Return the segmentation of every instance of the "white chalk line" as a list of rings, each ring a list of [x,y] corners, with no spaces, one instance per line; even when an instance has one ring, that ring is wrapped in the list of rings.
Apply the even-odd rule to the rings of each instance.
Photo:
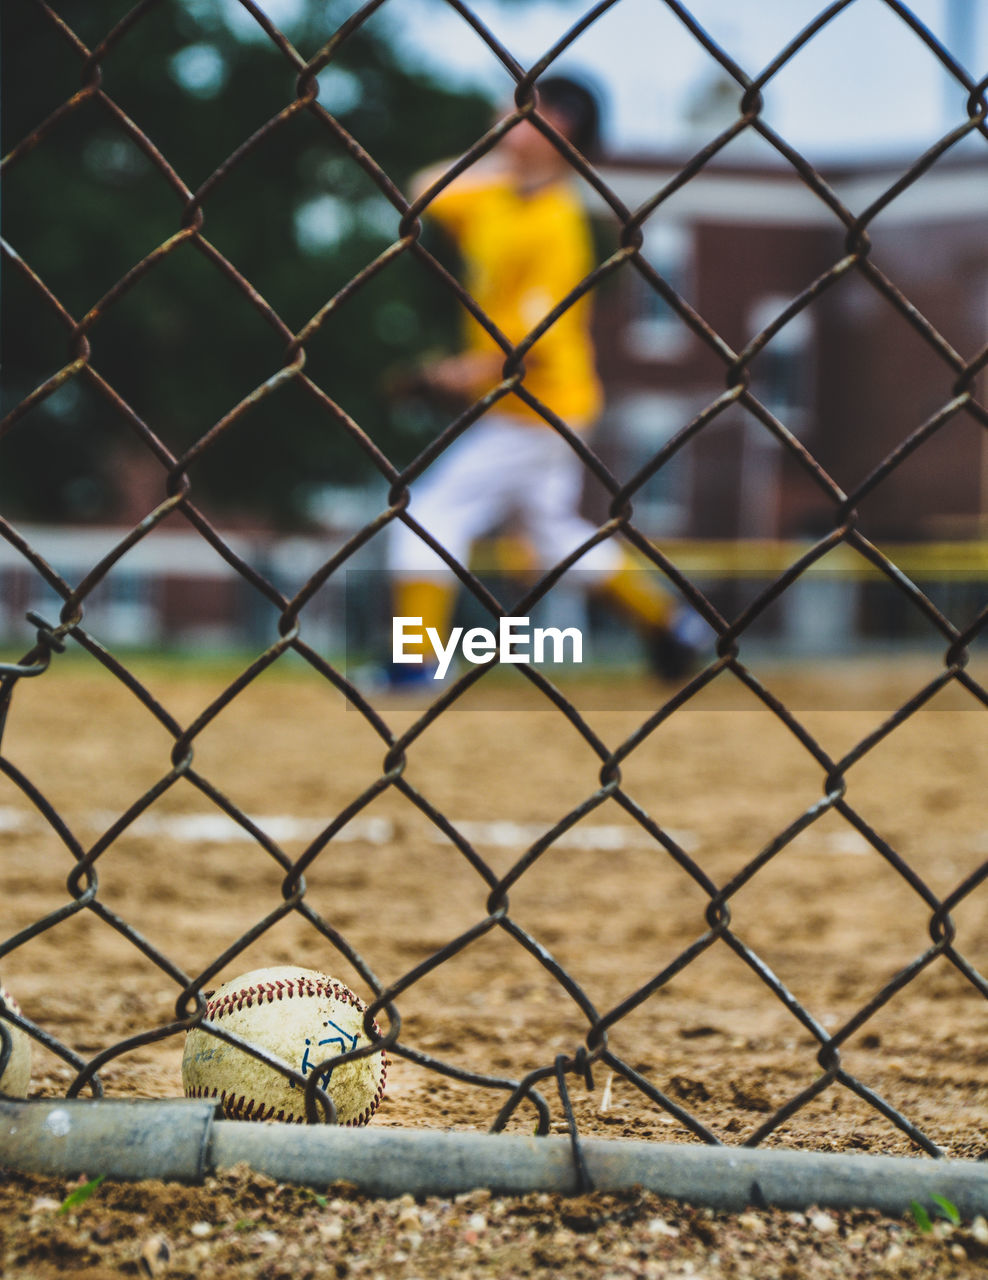
[[[145,836],[160,836],[184,842],[232,843],[253,841],[251,835],[226,814],[216,812],[201,814],[145,814],[134,821],[128,832]],[[554,842],[558,847],[607,851],[655,844],[647,832],[613,824],[580,825],[564,833]],[[504,820],[483,822],[465,820],[452,825],[468,842],[495,847],[527,847],[545,834],[548,826]],[[333,837],[334,842],[363,842],[381,846],[401,838],[404,832],[400,824],[381,816],[357,815]],[[328,822],[281,814],[252,817],[253,824],[275,842],[316,839],[325,829]],[[18,809],[0,807],[0,833],[28,833],[44,829],[41,817]],[[83,815],[79,824],[87,830],[107,830],[120,815],[107,812],[93,811]],[[668,833],[685,849],[697,843],[692,833],[680,831]],[[431,825],[426,834],[431,843],[446,844],[448,837]]]
[[[128,830],[143,836],[159,836],[185,843],[201,842],[221,844],[254,842],[250,834],[224,813],[215,812],[180,814],[148,813],[138,818]],[[558,848],[603,852],[655,847],[655,840],[643,829],[619,824],[589,824],[584,822],[561,834],[553,843]],[[527,848],[544,835],[549,826],[505,820],[484,821],[462,820],[452,825],[471,844],[497,848]],[[811,829],[798,835],[791,847],[801,853],[860,856],[873,851],[869,843],[854,830],[815,832]],[[367,843],[381,847],[404,837],[407,829],[387,817],[358,814],[332,838],[335,843]],[[328,825],[324,820],[274,813],[251,819],[275,843],[316,839]],[[0,834],[29,834],[47,829],[42,817],[20,808],[0,806]],[[88,831],[106,831],[120,814],[93,810],[72,821]],[[703,841],[691,830],[663,829],[686,852],[696,851]],[[431,825],[425,833],[431,844],[446,844],[448,837]],[[974,837],[974,849],[988,852],[988,830]]]

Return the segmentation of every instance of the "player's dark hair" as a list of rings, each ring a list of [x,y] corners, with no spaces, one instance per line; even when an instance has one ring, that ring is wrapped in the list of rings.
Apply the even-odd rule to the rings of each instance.
[[[537,80],[537,103],[565,116],[568,124],[567,138],[587,158],[593,159],[597,154],[600,146],[600,111],[596,95],[584,84],[567,76],[551,76]]]

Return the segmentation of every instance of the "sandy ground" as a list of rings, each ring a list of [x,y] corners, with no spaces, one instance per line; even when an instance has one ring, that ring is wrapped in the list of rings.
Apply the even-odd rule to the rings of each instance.
[[[843,801],[858,821],[827,810],[748,876],[753,861],[824,796],[827,767],[862,744],[936,669],[935,663],[765,674],[816,746],[815,752],[730,677],[661,724],[621,762],[621,794],[663,828],[676,858],[610,797],[599,799],[601,758],[560,712],[514,690],[479,696],[443,716],[408,744],[402,784],[450,821],[470,846],[476,865],[396,786],[380,787],[388,744],[313,673],[298,665],[266,672],[196,731],[191,773],[172,774],[173,734],[128,688],[87,663],[67,662],[17,687],[2,747],[10,771],[0,778],[0,937],[13,937],[73,901],[65,885],[74,857],[14,780],[30,779],[85,850],[150,789],[163,786],[157,801],[98,856],[98,902],[150,944],[151,956],[89,909],[69,915],[0,957],[0,973],[30,1017],[82,1060],[172,1020],[181,985],[167,967],[194,979],[281,903],[284,873],[273,855],[230,825],[203,787],[229,798],[294,859],[348,803],[370,800],[307,867],[304,903],[326,926],[290,910],[236,954],[206,986],[263,965],[293,963],[333,974],[370,999],[370,984],[333,944],[333,930],[387,988],[487,918],[488,885],[514,868],[539,835],[584,802],[600,799],[574,828],[535,859],[508,890],[510,929],[496,924],[401,992],[399,1044],[446,1068],[502,1081],[498,1089],[445,1076],[394,1053],[376,1126],[489,1128],[507,1096],[505,1085],[580,1049],[593,1014],[611,1014],[694,947],[696,957],[613,1021],[607,1039],[618,1069],[597,1063],[592,1087],[572,1076],[572,1099],[582,1133],[695,1142],[689,1128],[628,1078],[633,1071],[719,1140],[742,1144],[767,1127],[766,1144],[917,1155],[917,1143],[868,1100],[879,1097],[948,1156],[988,1156],[988,1004],[964,967],[988,972],[988,885],[978,884],[952,907],[953,956],[930,952],[932,909],[983,866],[988,850],[983,778],[988,751],[984,707],[957,690],[932,702],[849,764]],[[101,1189],[77,1219],[54,1211],[66,1187],[17,1177],[0,1187],[12,1233],[11,1274],[45,1274],[46,1250],[67,1249],[60,1266],[132,1273],[138,1258],[116,1246],[128,1213],[173,1239],[168,1274],[193,1274],[193,1254],[206,1249],[221,1274],[296,1275],[267,1237],[329,1241],[335,1275],[555,1274],[612,1274],[800,1275],[809,1256],[821,1275],[967,1275],[981,1248],[973,1235],[947,1240],[871,1216],[837,1215],[824,1231],[777,1214],[755,1215],[749,1225],[640,1197],[612,1204],[596,1196],[576,1227],[565,1201],[501,1201],[479,1208],[404,1206],[423,1218],[401,1263],[354,1251],[351,1230],[399,1208],[335,1196],[336,1211],[246,1177],[208,1189]],[[183,1033],[112,1056],[99,1074],[107,1096],[180,1096]],[[670,690],[636,683],[578,687],[573,695],[604,750],[619,748]],[[136,668],[144,687],[182,729],[192,725],[225,689],[232,671],[147,664]],[[821,1077],[819,1035],[838,1034],[858,1018],[840,1046],[844,1075],[782,1123],[780,1109]],[[35,1050],[32,1093],[64,1094],[77,1072],[58,1055]],[[730,886],[731,944],[708,933],[706,885]],[[392,702],[381,714],[396,734],[416,721],[417,708]],[[875,999],[906,967],[926,956],[912,980],[885,1000]],[[541,1085],[557,1133],[565,1124],[552,1083]],[[525,1102],[507,1127],[531,1131],[536,1112]],[[564,970],[579,1002],[555,978],[545,956]],[[541,960],[517,940],[521,930],[543,948]],[[210,1222],[210,1236],[187,1236],[192,1220]]]

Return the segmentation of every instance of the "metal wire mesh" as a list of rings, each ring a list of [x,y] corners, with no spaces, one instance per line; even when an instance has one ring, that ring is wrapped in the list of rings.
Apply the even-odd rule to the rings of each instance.
[[[869,1020],[938,959],[948,962],[985,998],[988,982],[959,949],[952,913],[985,885],[987,861],[941,897],[847,799],[847,778],[856,765],[949,685],[988,707],[988,691],[967,669],[970,647],[988,626],[988,607],[965,625],[957,625],[858,528],[857,507],[914,451],[960,415],[988,429],[988,410],[976,397],[976,379],[988,365],[988,349],[960,354],[871,259],[872,222],[964,138],[988,135],[985,79],[976,83],[904,3],[884,2],[967,94],[967,117],[916,160],[863,211],[848,209],[816,169],[763,119],[763,90],[851,1],[831,4],[753,77],[675,0],[664,4],[739,89],[738,115],[639,208],[627,208],[594,167],[538,114],[534,92],[539,79],[615,2],[597,4],[530,68],[523,67],[467,5],[448,0],[515,80],[515,106],[428,191],[412,201],[318,99],[317,77],[382,3],[360,6],[311,57],[301,54],[253,0],[239,0],[295,78],[295,95],[239,145],[197,188],[189,187],[155,143],[103,86],[102,69],[125,54],[127,34],[156,8],[155,0],[139,2],[93,47],[84,43],[54,5],[27,0],[50,26],[78,62],[80,88],[12,148],[3,163],[6,181],[72,115],[93,104],[140,150],[181,203],[173,229],[80,316],[72,312],[14,245],[2,245],[7,270],[22,278],[66,332],[66,363],[6,414],[0,436],[30,428],[30,413],[70,381],[83,383],[132,434],[158,468],[165,497],[76,583],[61,578],[13,525],[0,518],[0,535],[64,602],[58,619],[30,614],[37,640],[20,661],[0,666],[0,736],[19,686],[44,677],[69,645],[80,647],[126,688],[173,740],[170,768],[87,848],[35,781],[2,756],[0,768],[72,855],[68,900],[0,946],[0,959],[79,913],[89,912],[129,941],[178,988],[174,1019],[86,1058],[28,1019],[8,1015],[77,1072],[68,1093],[101,1092],[100,1069],[147,1043],[177,1036],[202,1019],[213,979],[287,914],[295,913],[338,950],[377,996],[367,1015],[382,1021],[387,1051],[447,1075],[509,1093],[493,1124],[502,1129],[523,1103],[535,1104],[540,1131],[548,1130],[550,1110],[538,1087],[556,1082],[576,1142],[566,1082],[605,1065],[708,1144],[720,1141],[708,1126],[609,1048],[609,1032],[711,947],[729,947],[815,1041],[818,1079],[766,1116],[748,1143],[760,1144],[809,1102],[837,1083],[858,1095],[932,1155],[941,1153],[923,1128],[843,1067],[842,1048]],[[486,410],[512,395],[526,404],[566,441],[609,494],[609,514],[589,542],[539,580],[514,611],[527,612],[596,541],[622,538],[651,563],[717,632],[715,658],[617,745],[605,743],[573,702],[533,665],[519,668],[529,683],[576,731],[599,760],[599,785],[523,851],[507,874],[500,874],[436,803],[405,776],[417,742],[489,668],[477,666],[449,686],[402,733],[302,635],[306,609],[328,581],[341,576],[360,548],[392,522],[402,521],[446,561],[459,580],[495,617],[505,611],[484,585],[417,524],[407,508],[414,483]],[[913,890],[928,912],[929,944],[836,1030],[827,1030],[732,928],[732,899],[799,835],[829,813],[840,814]],[[619,230],[619,247],[514,346],[423,243],[421,218],[436,195],[523,121],[532,121],[606,205]],[[656,270],[641,252],[645,222],[742,134],[757,135],[789,165],[845,233],[842,254],[741,350],[735,350]],[[853,492],[845,492],[801,441],[753,394],[751,365],[785,325],[852,272],[892,305],[942,364],[951,388],[942,405],[875,466]],[[742,651],[751,627],[808,570],[841,544],[873,566],[942,637],[944,667],[839,759],[828,754],[801,720],[746,664]],[[524,357],[559,316],[618,272],[635,272],[678,316],[721,365],[724,390],[623,483],[582,438],[525,387]],[[706,931],[659,972],[607,1010],[598,1010],[573,976],[511,914],[510,892],[558,840],[608,802],[619,807],[707,895]],[[779,722],[824,775],[824,794],[724,883],[719,883],[622,786],[622,766],[659,726],[717,680],[741,682]],[[252,407],[291,381],[334,429],[350,437],[390,486],[388,504],[289,596],[240,554],[197,503],[193,467],[224,438],[233,438]],[[663,549],[635,526],[634,500],[649,480],[732,406],[742,406],[804,471],[829,504],[829,527],[735,617],[724,616]],[[415,260],[481,324],[505,356],[501,380],[403,467],[395,464],[376,442],[372,425],[353,419],[306,368],[306,347],[328,320],[404,256]],[[341,147],[395,210],[394,243],[341,287],[299,330],[288,324],[208,237],[209,202],[250,154],[305,115]],[[171,517],[185,521],[279,616],[277,641],[236,677],[192,723],[182,725],[129,668],[86,629],[86,603],[125,555]],[[94,365],[90,346],[106,316],[147,276],[175,254],[198,253],[261,319],[284,349],[282,364],[179,455]],[[194,765],[197,738],[258,676],[291,652],[344,696],[378,736],[386,754],[378,777],[338,813],[300,857],[292,858]],[[100,871],[123,833],[180,779],[231,819],[282,869],[278,901],[259,904],[255,926],[193,977],[100,898]],[[403,795],[460,853],[488,889],[485,912],[388,987],[307,900],[306,875],[345,827],[388,789]],[[499,930],[535,958],[587,1021],[585,1042],[516,1081],[470,1072],[402,1043],[402,994],[491,930]],[[313,1077],[306,1097],[311,1121],[324,1115]]]

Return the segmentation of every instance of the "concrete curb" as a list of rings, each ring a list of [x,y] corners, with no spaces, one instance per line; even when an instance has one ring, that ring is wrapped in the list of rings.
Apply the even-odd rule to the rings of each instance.
[[[192,1182],[242,1163],[279,1181],[322,1187],[343,1179],[373,1196],[449,1196],[483,1186],[500,1195],[540,1191],[574,1194],[577,1188],[569,1139],[456,1132],[243,1123],[219,1119],[212,1103],[184,1101],[44,1100],[25,1102],[0,1100],[0,1165],[10,1170],[68,1176],[105,1174],[114,1180],[151,1178]],[[585,1139],[582,1144],[589,1172],[597,1191],[615,1191],[636,1186],[699,1206],[730,1210],[771,1206],[785,1209],[869,1207],[901,1217],[915,1200],[932,1210],[934,1194],[951,1201],[965,1220],[988,1213],[988,1164],[966,1161],[651,1143],[623,1140]]]

